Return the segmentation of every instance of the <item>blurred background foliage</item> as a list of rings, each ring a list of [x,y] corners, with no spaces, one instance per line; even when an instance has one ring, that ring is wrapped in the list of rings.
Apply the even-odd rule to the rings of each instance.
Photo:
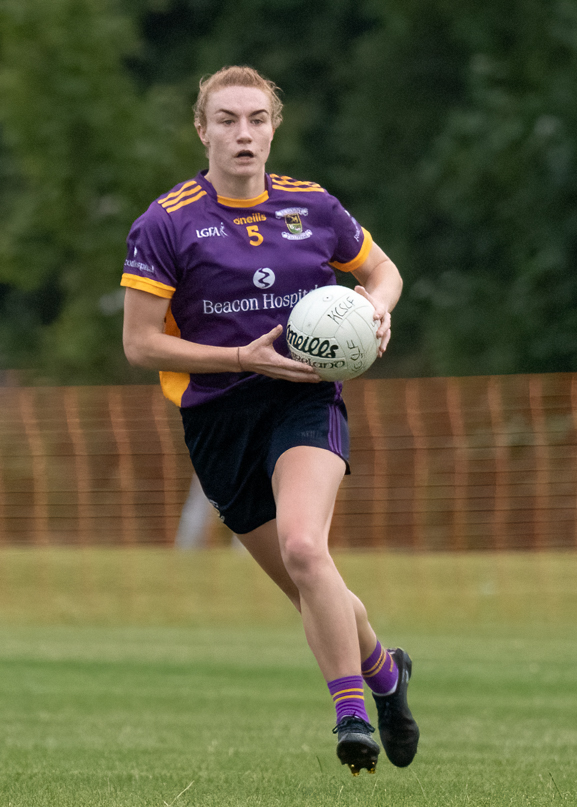
[[[320,182],[343,202],[399,265],[406,289],[393,318],[394,339],[377,372],[391,376],[445,375],[577,371],[577,3],[569,0],[369,0],[33,0],[1,0],[0,17],[0,368],[18,368],[26,380],[37,383],[122,383],[149,378],[128,366],[121,348],[122,294],[118,287],[130,223],[159,195],[206,166],[193,126],[191,109],[200,77],[233,62],[253,65],[282,87],[286,116],[273,145],[270,170]]]

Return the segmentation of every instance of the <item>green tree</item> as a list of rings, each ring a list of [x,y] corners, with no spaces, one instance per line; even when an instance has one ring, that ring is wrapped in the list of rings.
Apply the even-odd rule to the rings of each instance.
[[[429,242],[435,265],[430,277],[422,276],[414,285],[411,293],[427,302],[426,326],[432,368],[439,373],[476,373],[568,371],[577,369],[577,280],[574,270],[577,253],[577,5],[563,0],[526,0],[509,4],[506,15],[498,2],[464,8],[453,29],[468,46],[469,56],[464,74],[467,92],[461,103],[452,108],[443,131],[424,160],[423,181],[434,199],[438,225]]]
[[[127,380],[139,377],[127,367],[121,350],[118,284],[128,226],[156,196],[205,165],[189,112],[200,77],[230,63],[251,63],[284,88],[287,116],[273,143],[273,169],[321,183],[340,198],[398,264],[405,279],[405,292],[393,318],[395,336],[379,371],[395,375],[574,370],[577,362],[577,280],[572,270],[577,254],[577,105],[577,8],[571,0],[487,0],[331,0],[107,0],[3,0],[0,12],[0,211],[4,224],[0,237],[0,357],[5,365],[40,367],[45,378],[72,381]]]
[[[124,243],[130,223],[146,208],[152,199],[180,178],[186,167],[194,174],[199,154],[184,138],[186,105],[168,88],[159,87],[143,95],[137,92],[123,62],[139,45],[130,21],[111,0],[5,0],[0,11],[0,121],[3,139],[1,210],[4,223],[0,237],[0,346],[4,363],[32,369],[39,378],[69,382],[119,381],[136,377],[122,356],[119,279],[125,252]]]
[[[431,238],[436,232],[436,201],[434,191],[423,182],[423,166],[436,140],[442,133],[451,110],[462,101],[465,93],[464,73],[467,61],[467,46],[455,36],[452,26],[459,13],[456,9],[452,15],[443,4],[429,0],[390,0],[387,4],[365,0],[363,12],[374,20],[372,26],[354,43],[348,61],[338,64],[339,112],[326,147],[326,153],[332,155],[329,182],[397,264],[405,281],[403,296],[393,316],[393,339],[379,368],[382,373],[393,375],[420,375],[435,372],[434,360],[428,348],[430,336],[425,318],[429,308],[424,300],[412,294],[413,286],[422,277],[433,278],[436,256],[431,249]]]

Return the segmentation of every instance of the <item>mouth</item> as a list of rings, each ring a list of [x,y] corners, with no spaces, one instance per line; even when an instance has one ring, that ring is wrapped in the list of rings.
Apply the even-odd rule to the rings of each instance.
[[[240,150],[235,156],[235,158],[239,159],[246,158],[252,158],[255,156],[253,152],[249,150]]]

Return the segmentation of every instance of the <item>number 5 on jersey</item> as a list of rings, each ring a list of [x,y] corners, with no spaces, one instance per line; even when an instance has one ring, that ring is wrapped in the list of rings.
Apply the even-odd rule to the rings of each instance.
[[[249,238],[249,243],[254,246],[258,246],[262,243],[264,239],[262,235],[258,229],[258,225],[250,225],[246,227]]]

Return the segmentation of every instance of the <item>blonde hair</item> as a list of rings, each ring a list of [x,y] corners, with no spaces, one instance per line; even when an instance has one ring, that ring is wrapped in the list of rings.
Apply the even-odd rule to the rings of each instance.
[[[202,78],[199,84],[199,92],[196,102],[193,107],[195,125],[205,128],[207,123],[206,110],[208,98],[211,93],[226,87],[253,87],[261,90],[269,97],[271,109],[271,122],[274,129],[278,128],[282,120],[282,109],[283,105],[278,94],[280,88],[271,81],[265,78],[256,69],[246,66],[230,66],[221,69],[213,75]]]

